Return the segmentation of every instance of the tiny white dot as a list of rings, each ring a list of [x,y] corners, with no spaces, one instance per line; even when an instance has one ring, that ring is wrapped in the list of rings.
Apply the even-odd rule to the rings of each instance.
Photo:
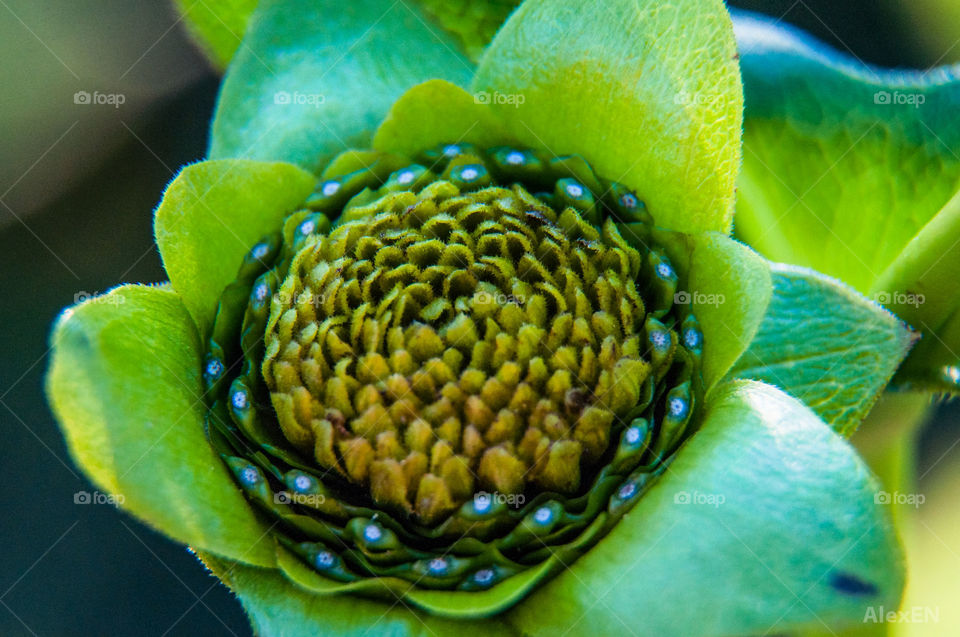
[[[269,289],[267,285],[263,283],[261,283],[256,286],[254,293],[255,299],[259,302],[263,302],[267,297],[269,293]]]
[[[449,145],[444,148],[444,155],[448,157],[454,157],[458,155],[460,151],[459,146],[455,145]]]
[[[208,362],[206,371],[208,375],[213,376],[218,376],[221,372],[223,368],[222,364],[218,359],[214,359]]]
[[[441,573],[447,570],[447,562],[442,558],[435,558],[430,561],[428,565],[428,569],[433,573]]]
[[[247,406],[247,397],[245,392],[241,391],[238,391],[233,394],[232,401],[235,408],[240,409],[245,409]]]
[[[258,473],[256,469],[252,467],[246,467],[241,473],[242,479],[246,484],[253,485],[258,481],[259,477]]]
[[[252,251],[253,256],[257,259],[261,259],[267,256],[269,250],[269,246],[265,244],[258,244]]]
[[[674,398],[670,400],[670,412],[672,416],[676,417],[680,417],[685,413],[686,409],[686,403],[683,399],[679,398]]]
[[[461,173],[461,177],[465,180],[472,180],[476,178],[480,173],[474,168],[465,168]]]
[[[625,439],[628,444],[636,444],[640,440],[641,434],[639,427],[631,427],[626,431]]]
[[[552,511],[547,507],[543,507],[538,509],[534,515],[534,519],[538,522],[542,524],[546,523],[551,519],[552,515]]]
[[[664,278],[670,278],[673,274],[673,270],[668,264],[664,263],[660,263],[657,267],[657,271],[660,276]]]
[[[513,165],[521,165],[524,161],[524,154],[518,151],[513,151],[508,154],[506,158],[506,163]]]
[[[625,483],[619,490],[618,495],[620,499],[627,499],[631,497],[635,494],[636,490],[636,486],[632,483]]]
[[[378,526],[371,524],[366,527],[364,531],[364,536],[367,541],[374,542],[378,540],[382,537],[382,531]]]
[[[404,171],[398,175],[397,180],[399,184],[405,185],[410,183],[414,180],[415,174],[411,171]]]
[[[482,569],[477,571],[474,577],[475,581],[481,584],[485,584],[490,582],[494,577],[494,573],[492,569]]]
[[[650,340],[657,349],[661,349],[665,348],[669,346],[669,337],[665,332],[661,331],[655,331],[650,333]]]
[[[305,235],[309,234],[313,232],[315,228],[315,224],[313,220],[309,220],[302,223],[300,227],[300,232]]]
[[[629,209],[635,208],[638,204],[638,200],[634,195],[630,194],[626,194],[621,197],[621,202],[623,206]]]
[[[584,192],[583,187],[575,183],[571,183],[566,186],[566,190],[569,195],[573,197],[581,197]]]
[[[304,491],[310,488],[312,483],[311,479],[309,477],[301,475],[296,478],[294,482],[296,488],[301,491]]]
[[[330,552],[326,551],[322,551],[317,554],[316,559],[316,563],[319,567],[324,568],[328,568],[334,564],[334,556]]]
[[[322,191],[323,195],[328,197],[332,196],[338,192],[340,188],[340,183],[335,181],[329,181],[323,184]]]

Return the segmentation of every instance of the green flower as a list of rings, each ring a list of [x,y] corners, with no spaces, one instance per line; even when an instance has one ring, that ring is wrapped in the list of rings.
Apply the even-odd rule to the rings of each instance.
[[[165,193],[154,222],[169,286],[128,285],[65,311],[54,331],[48,394],[75,458],[99,487],[124,495],[126,509],[193,550],[238,595],[259,634],[428,633],[553,634],[571,632],[700,635],[789,632],[860,623],[867,607],[897,607],[904,579],[900,547],[872,476],[847,441],[909,351],[916,337],[899,319],[842,283],[807,268],[770,263],[730,237],[741,148],[743,94],[731,22],[721,2],[527,1],[497,30],[502,4],[477,23],[432,1],[421,5],[364,0],[352,4],[260,2],[225,77],[211,138],[210,160],[184,168]]]

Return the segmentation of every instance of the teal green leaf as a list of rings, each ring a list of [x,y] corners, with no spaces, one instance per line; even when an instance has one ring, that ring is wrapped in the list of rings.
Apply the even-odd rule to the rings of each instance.
[[[866,607],[897,608],[904,582],[904,566],[900,547],[886,507],[874,503],[878,485],[852,447],[799,401],[772,387],[750,380],[720,386],[708,402],[703,428],[684,445],[669,469],[628,515],[593,549],[503,617],[507,621],[528,634],[653,635],[731,635],[794,634],[805,629],[862,625]]]
[[[187,30],[200,48],[218,69],[224,69],[240,45],[245,30],[251,15],[258,4],[258,0],[174,0],[174,4],[181,15]]]
[[[864,418],[916,340],[916,334],[898,318],[842,283],[806,268],[779,264],[770,264],[773,293],[763,319],[749,347],[729,372],[730,377],[760,380],[776,386],[800,399],[843,436],[850,436]]]
[[[466,86],[472,74],[473,66],[458,50],[454,38],[429,22],[415,4],[384,0],[356,0],[346,4],[329,0],[305,3],[288,0],[264,0],[254,13],[242,46],[231,64],[223,83],[213,125],[209,156],[213,158],[242,157],[254,159],[289,161],[318,174],[328,160],[348,147],[368,147],[374,130],[395,100],[411,86],[436,77]]]
[[[472,60],[479,60],[484,48],[492,39],[501,25],[521,0],[487,0],[483,2],[472,0],[418,0],[418,2],[429,15],[446,30],[457,37],[460,45]]]
[[[315,177],[292,165],[283,163],[266,163],[247,160],[219,160],[199,163],[185,167],[168,187],[156,212],[155,233],[163,263],[172,284],[204,336],[214,316],[220,294],[225,286],[235,278],[243,256],[263,236],[278,229],[284,217],[305,200],[315,185]]]
[[[770,259],[808,267],[840,279],[884,305],[924,332],[928,340],[941,340],[952,352],[960,352],[960,341],[948,342],[940,331],[950,315],[960,307],[960,294],[956,293],[955,274],[960,268],[960,245],[956,240],[960,219],[960,120],[955,112],[960,99],[960,67],[914,72],[880,70],[857,63],[800,32],[748,14],[734,13],[745,87],[744,164],[740,179],[736,221],[738,236]],[[923,361],[910,361],[909,368],[923,368]]]
[[[499,618],[473,619],[468,622],[435,616],[416,609],[399,597],[384,601],[349,595],[323,595],[310,592],[294,584],[276,570],[252,567],[202,554],[201,559],[239,598],[257,635],[261,637],[312,637],[316,635],[344,636],[387,635],[394,637],[434,637],[469,633],[477,637],[500,637],[520,634]]]
[[[252,564],[268,566],[274,564],[274,544],[204,436],[199,336],[189,315],[175,292],[144,286],[124,286],[65,311],[52,335],[52,359],[47,377],[47,396],[62,428],[72,456],[97,487],[115,495],[121,506],[172,538],[202,550]]]
[[[375,149],[413,156],[419,152],[443,143],[472,143],[484,148],[506,143],[510,138],[503,125],[489,107],[458,86],[442,80],[430,80],[411,88],[393,105],[374,136],[373,145]]]
[[[673,232],[657,231],[656,240],[666,247],[673,264],[685,275],[674,301],[681,303],[689,303],[699,322],[704,335],[704,351],[703,368],[704,380],[708,390],[720,380],[749,347],[765,315],[772,293],[771,277],[768,263],[749,248],[721,233],[686,234]]]
[[[586,3],[576,0],[527,0],[512,14],[483,55],[472,87],[475,93],[484,92],[513,135],[524,143],[557,154],[581,154],[602,176],[630,185],[645,200],[659,225],[679,231],[729,231],[733,213],[734,183],[741,159],[742,90],[730,18],[721,0],[683,0],[667,3],[650,0],[619,0]]]

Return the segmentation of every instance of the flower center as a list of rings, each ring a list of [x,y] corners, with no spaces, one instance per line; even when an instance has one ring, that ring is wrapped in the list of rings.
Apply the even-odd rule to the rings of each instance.
[[[677,337],[648,314],[636,284],[643,264],[640,253],[625,242],[611,222],[598,231],[572,205],[559,212],[518,185],[462,192],[455,182],[474,182],[487,172],[483,165],[465,164],[450,181],[438,181],[418,192],[394,192],[368,205],[351,209],[329,235],[310,235],[299,249],[271,306],[262,371],[285,438],[328,470],[366,486],[376,504],[414,514],[427,525],[449,514],[480,489],[513,497],[532,489],[570,494],[579,490],[582,472],[592,471],[610,446],[612,424],[637,407],[658,369],[668,364]],[[645,335],[667,353],[654,362],[644,358]],[[581,184],[564,184],[572,197],[584,196]]]
[[[695,429],[703,338],[670,261],[654,240],[656,232],[641,200],[622,185],[598,178],[581,157],[549,157],[521,148],[476,149],[466,144],[447,144],[423,153],[415,163],[392,155],[347,152],[335,160],[313,194],[275,232],[250,248],[234,280],[222,293],[202,370],[207,402],[207,435],[249,499],[275,522],[279,566],[298,582],[300,567],[347,586],[374,577],[427,589],[486,590],[540,564],[543,576],[580,555],[613,527],[664,469],[680,443]]]

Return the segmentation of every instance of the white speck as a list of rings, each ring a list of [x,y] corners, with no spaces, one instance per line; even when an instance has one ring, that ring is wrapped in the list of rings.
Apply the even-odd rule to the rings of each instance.
[[[334,555],[327,551],[322,551],[317,554],[315,561],[316,565],[320,568],[328,568],[334,565],[335,559]]]
[[[397,178],[397,182],[402,185],[406,185],[414,181],[415,175],[413,172],[408,170],[400,173]]]
[[[380,528],[374,524],[370,524],[364,528],[364,536],[367,541],[371,542],[375,542],[382,537],[382,532]]]
[[[294,483],[297,490],[301,491],[305,491],[310,488],[312,484],[312,480],[308,477],[304,475],[300,475],[295,478]]]
[[[636,486],[633,482],[629,482],[620,487],[618,493],[618,497],[623,500],[629,499],[631,497],[636,493]]]
[[[491,498],[486,494],[477,494],[474,498],[474,509],[479,513],[485,513],[490,509],[491,505]]]
[[[625,439],[627,443],[632,445],[637,443],[641,437],[641,430],[637,427],[631,427],[626,430]]]
[[[234,407],[241,410],[246,408],[248,403],[246,393],[243,391],[235,391],[232,397],[232,403]]]
[[[328,197],[332,196],[338,192],[341,186],[339,182],[335,181],[328,181],[323,184],[322,189],[322,194]]]
[[[252,251],[252,255],[257,259],[262,259],[267,256],[269,250],[269,246],[265,244],[261,243],[256,245]]]
[[[476,572],[474,576],[475,581],[480,584],[486,584],[492,581],[494,577],[494,573],[492,569],[485,568]]]
[[[664,263],[660,263],[657,267],[657,273],[663,278],[669,278],[673,275],[673,271],[670,265]]]
[[[207,366],[206,371],[209,376],[219,376],[223,369],[222,363],[217,359],[213,359],[208,362]]]
[[[437,557],[431,560],[428,564],[428,568],[430,572],[436,574],[440,574],[444,573],[447,569],[447,563],[445,559]]]
[[[671,398],[670,401],[670,412],[671,416],[678,418],[682,417],[686,413],[687,405],[686,401],[680,398]]]
[[[684,342],[688,348],[695,348],[699,347],[700,343],[700,334],[695,329],[689,329],[684,332]]]
[[[452,144],[445,147],[443,151],[444,155],[448,157],[453,157],[457,156],[460,152],[460,148],[458,145]]]
[[[576,183],[571,183],[566,186],[566,190],[568,194],[572,197],[578,198],[584,195],[584,190],[582,186]]]
[[[241,474],[241,478],[243,482],[249,485],[253,485],[257,483],[259,479],[259,474],[257,470],[253,467],[247,467],[242,470]]]
[[[546,507],[542,507],[535,512],[534,517],[535,521],[541,524],[545,524],[549,522],[552,517],[552,511]]]
[[[623,206],[629,209],[636,208],[639,202],[637,198],[633,195],[628,193],[621,197],[621,202]]]
[[[518,151],[513,151],[508,154],[506,158],[506,162],[511,165],[521,165],[524,161],[524,154]]]
[[[468,181],[472,180],[477,178],[480,172],[474,168],[470,167],[464,169],[461,173],[461,178]]]
[[[259,283],[256,287],[254,291],[254,297],[258,302],[262,303],[266,299],[269,294],[269,290],[268,286],[264,283]]]
[[[670,338],[666,332],[657,330],[650,333],[650,340],[656,349],[666,349],[670,343]]]
[[[309,234],[313,232],[315,228],[315,222],[312,220],[308,220],[301,223],[300,230],[301,234],[305,235]]]

